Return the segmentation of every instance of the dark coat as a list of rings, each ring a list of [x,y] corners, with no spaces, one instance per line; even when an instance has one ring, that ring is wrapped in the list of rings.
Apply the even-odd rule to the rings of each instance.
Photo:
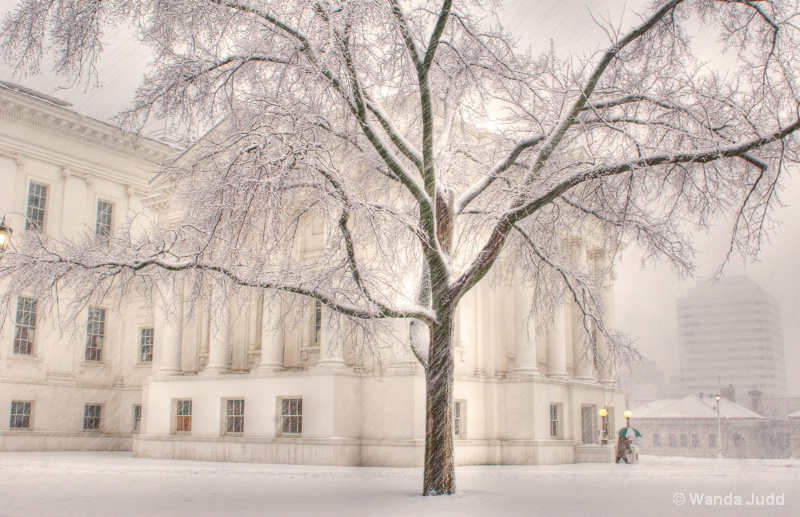
[[[626,437],[618,436],[618,442],[616,450],[616,460],[618,461],[623,458],[627,458],[627,456],[631,451],[630,440]]]

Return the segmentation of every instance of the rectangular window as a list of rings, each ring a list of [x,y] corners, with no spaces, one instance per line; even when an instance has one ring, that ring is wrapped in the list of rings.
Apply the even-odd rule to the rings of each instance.
[[[45,212],[47,192],[47,186],[31,182],[29,188],[28,201],[26,215],[26,230],[38,231],[42,231],[44,227]]]
[[[96,431],[101,429],[101,418],[102,406],[94,404],[86,404],[84,409],[83,430],[88,431]]]
[[[686,434],[681,434],[680,437],[680,443],[681,447],[687,447],[688,445],[688,435]]]
[[[244,400],[226,400],[226,433],[243,433],[244,423]]]
[[[322,315],[322,305],[320,301],[315,301],[314,306],[312,332],[312,338],[309,346],[319,346],[320,344],[321,331]]]
[[[13,353],[17,354],[32,355],[34,352],[34,344],[37,306],[36,300],[27,298],[18,298],[17,305],[15,327],[15,332],[13,346]]]
[[[154,328],[140,328],[139,345],[139,363],[148,363],[152,362],[153,358]]]
[[[132,433],[136,434],[140,433],[141,427],[141,415],[142,405],[133,405],[132,426]]]
[[[708,437],[708,446],[711,447],[716,447],[717,445],[717,436],[714,434],[709,434]]]
[[[559,404],[550,404],[550,438],[559,438]]]
[[[187,432],[191,432],[192,424],[192,400],[178,400],[176,410],[176,432],[180,433]],[[230,432],[242,432],[241,431],[227,431]],[[243,417],[243,410],[242,412],[242,419]],[[234,401],[228,401],[229,403]]]
[[[30,429],[31,421],[30,423],[31,415],[31,402],[11,401],[11,407],[9,427],[11,429]]]
[[[677,444],[676,436],[674,433],[670,433],[669,436],[669,445],[670,447],[674,447],[678,445]]]
[[[454,426],[454,436],[458,438],[464,438],[464,418],[465,402],[461,400],[455,400],[454,403],[454,410],[453,414]]]
[[[105,325],[105,310],[103,309],[90,307],[88,311],[87,328],[87,337],[85,351],[85,360],[90,361],[102,361],[102,356]]]
[[[655,433],[653,435],[653,446],[655,447],[659,447],[661,446],[660,435],[661,434]]]
[[[695,434],[693,434],[691,435],[692,447],[699,447],[700,445],[699,435]]]
[[[302,398],[285,398],[281,400],[281,435],[302,434],[302,414],[303,402]]]
[[[98,201],[97,205],[96,224],[96,236],[107,238],[111,236],[113,204],[105,201]]]

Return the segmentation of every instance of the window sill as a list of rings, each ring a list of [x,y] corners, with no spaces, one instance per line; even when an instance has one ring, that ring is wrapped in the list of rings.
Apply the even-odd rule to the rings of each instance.
[[[27,354],[11,353],[8,357],[13,360],[25,361],[34,362],[42,362],[42,358],[35,354]]]
[[[81,366],[103,367],[111,366],[107,362],[103,361],[83,360],[81,364]]]

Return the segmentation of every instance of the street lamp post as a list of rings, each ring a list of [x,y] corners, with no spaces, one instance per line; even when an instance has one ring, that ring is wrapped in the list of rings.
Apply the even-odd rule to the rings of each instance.
[[[605,407],[599,410],[599,414],[601,418],[602,425],[601,440],[601,444],[606,445],[608,442],[607,419],[608,415],[608,411]]]
[[[722,448],[721,427],[721,415],[720,413],[721,397],[718,393],[715,397],[717,404],[716,403],[718,426],[718,458],[723,458]]]
[[[13,230],[5,225],[5,217],[4,215],[1,221],[0,219],[0,253],[6,251],[10,243],[11,237]]]
[[[629,427],[630,427],[630,418],[632,417],[632,413],[630,410],[626,410],[624,413],[624,415],[626,419],[626,426]]]

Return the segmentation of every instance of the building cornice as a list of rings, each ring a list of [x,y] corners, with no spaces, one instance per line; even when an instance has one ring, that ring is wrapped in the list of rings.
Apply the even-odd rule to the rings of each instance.
[[[86,143],[96,147],[157,165],[161,165],[180,153],[181,150],[152,139],[132,134],[110,124],[81,115],[74,111],[10,89],[0,85],[0,117],[21,122],[50,133],[60,135]]]
[[[20,141],[8,138],[0,133],[0,156],[15,160],[18,165],[24,164],[29,157],[61,167],[62,176],[66,179],[73,178],[83,179],[88,184],[92,184],[96,178],[106,179],[127,186],[129,196],[144,196],[152,192],[152,186],[148,183],[149,177],[153,175],[157,165],[153,164],[151,170],[142,169],[142,174],[136,175],[94,164],[85,160],[78,160],[62,153],[53,151],[24,141]]]

